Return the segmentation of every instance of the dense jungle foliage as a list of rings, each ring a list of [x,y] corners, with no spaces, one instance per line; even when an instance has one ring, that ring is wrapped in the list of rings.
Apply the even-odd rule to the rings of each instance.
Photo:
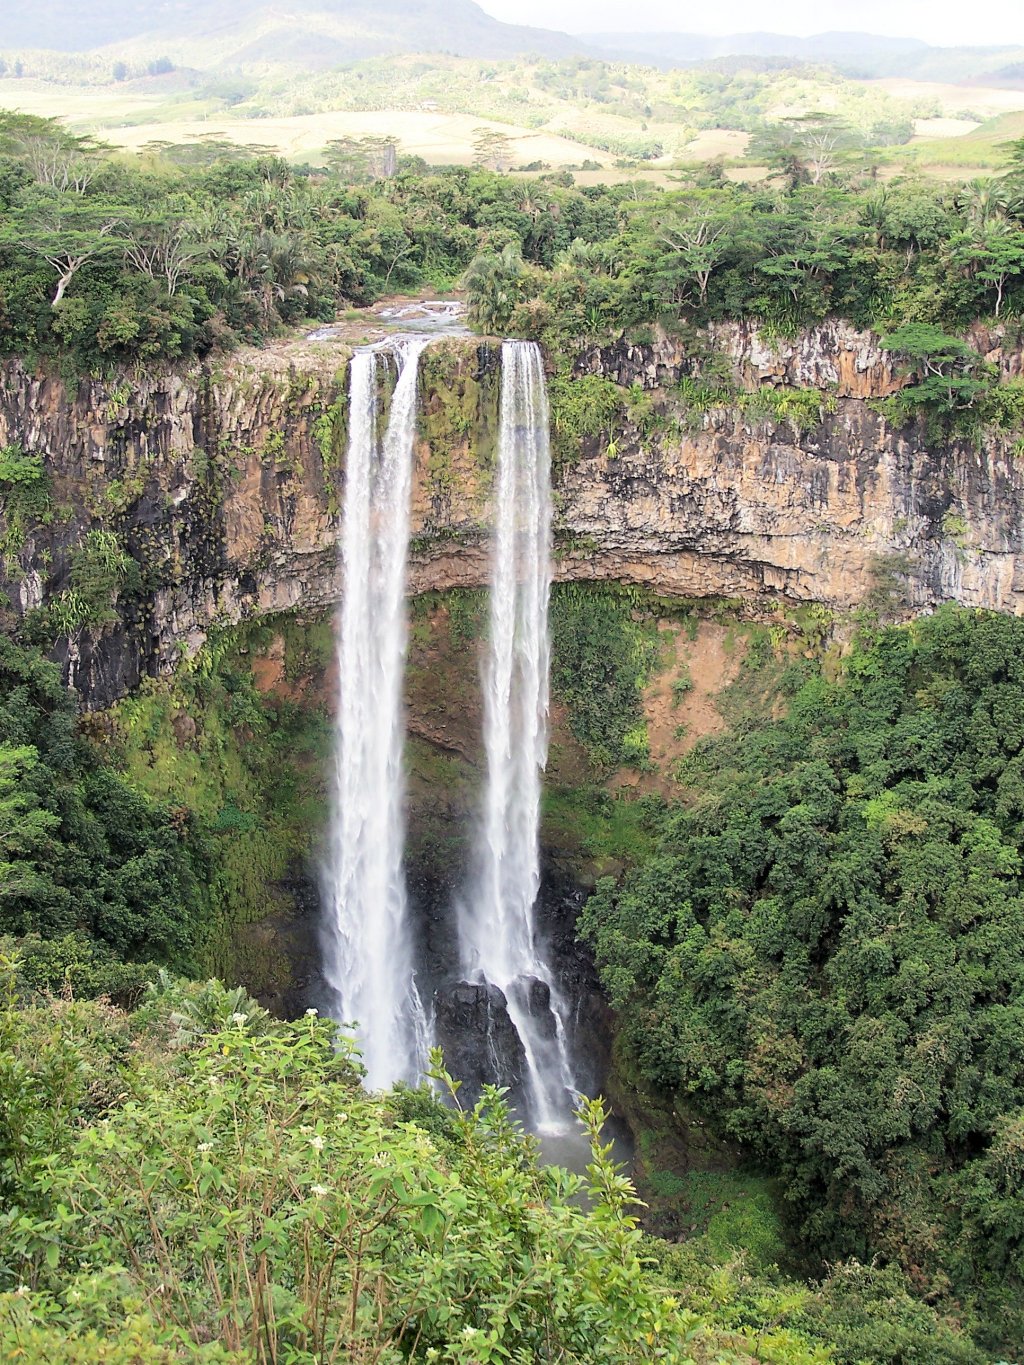
[[[0,934],[18,940],[24,960],[23,977],[35,987],[88,995],[105,994],[129,1004],[161,966],[183,973],[217,973],[256,980],[269,991],[274,977],[264,962],[258,976],[232,935],[241,925],[264,919],[280,907],[279,883],[297,859],[308,855],[321,803],[328,728],[323,716],[259,696],[241,652],[260,641],[267,628],[254,627],[215,643],[171,684],[149,682],[96,723],[78,722],[76,695],[62,684],[59,668],[34,648],[0,637],[0,808],[4,815],[0,864]],[[286,632],[292,649],[309,648],[307,632],[295,627]]]
[[[47,119],[0,113],[0,351],[61,357],[73,371],[103,371],[127,362],[177,359],[263,337],[305,319],[332,319],[339,306],[364,304],[389,291],[450,286],[465,276],[474,318],[483,330],[541,337],[557,349],[568,340],[603,338],[659,321],[674,326],[750,317],[786,332],[833,314],[889,329],[916,323],[957,330],[980,318],[1017,319],[1024,308],[1024,147],[1016,143],[1003,177],[960,187],[905,179],[880,185],[844,155],[844,133],[826,120],[799,120],[765,135],[764,156],[776,174],[754,185],[732,184],[715,165],[680,177],[680,188],[663,193],[641,183],[577,188],[567,172],[527,180],[479,168],[437,168],[395,157],[394,146],[356,145],[319,167],[299,167],[225,146],[192,149],[193,161],[182,165],[171,148],[143,159],[117,156]]]
[[[1024,799],[1014,788],[1024,735],[1024,627],[1013,619],[952,609],[862,640],[832,683],[811,659],[790,664],[756,631],[750,657],[755,691],[781,674],[787,717],[739,709],[735,729],[685,759],[686,801],[611,802],[637,807],[619,853],[635,870],[598,888],[585,913],[629,1067],[665,1093],[677,1092],[782,1179],[808,1284],[795,1284],[757,1258],[723,1266],[721,1248],[694,1234],[683,1247],[638,1240],[623,1203],[609,1217],[626,1260],[608,1269],[608,1222],[577,1224],[558,1177],[538,1172],[498,1104],[464,1123],[423,1095],[370,1101],[357,1086],[353,1062],[331,1056],[325,1024],[276,1025],[241,992],[174,982],[159,967],[206,965],[208,918],[245,912],[304,819],[271,711],[262,717],[236,648],[221,649],[209,669],[121,705],[110,730],[81,738],[55,668],[26,648],[4,645],[4,763],[21,765],[7,792],[2,952],[21,961],[6,970],[0,1090],[0,1342],[13,1360],[169,1360],[202,1346],[211,1359],[308,1359],[339,1338],[383,1359],[537,1359],[541,1324],[567,1359],[979,1364],[1014,1352],[1021,1296],[1018,1125],[1022,1085],[1019,855]],[[629,739],[642,727],[638,687],[654,665],[648,611],[634,593],[563,588],[555,601],[556,686],[597,766],[638,759]],[[181,748],[173,719],[205,706],[198,736]],[[298,664],[323,643],[302,630],[288,645]],[[371,1189],[376,1158],[402,1185]],[[219,1213],[201,1246],[193,1234],[214,1200]],[[471,1207],[476,1220],[457,1253],[451,1238]],[[449,1305],[427,1324],[410,1304]],[[126,934],[151,909],[151,932]],[[477,1267],[473,1241],[496,1249]],[[423,1133],[439,1147],[424,1168]],[[130,1013],[86,998],[110,995]]]
[[[0,806],[3,828],[0,858],[0,933],[65,941],[65,946],[84,953],[89,974],[105,962],[158,960],[181,970],[192,966],[199,933],[197,867],[187,853],[187,811],[154,804],[99,759],[78,733],[76,697],[62,685],[59,669],[36,653],[0,636]],[[103,989],[116,990],[120,984],[117,973],[103,979]]]
[[[586,905],[582,930],[594,945],[604,986],[618,1013],[621,1039],[641,1075],[685,1099],[781,1174],[801,1243],[826,1259],[878,1256],[903,1268],[921,1294],[966,1316],[989,1349],[1013,1353],[1024,1338],[1024,1214],[1021,1158],[1024,1097],[1024,899],[1020,888],[1024,828],[1024,625],[1012,618],[950,608],[858,644],[834,682],[795,664],[785,674],[786,716],[744,719],[726,736],[701,741],[680,771],[689,794],[661,817],[657,850],[619,884],[607,879]]]
[[[815,1289],[710,1264],[697,1242],[684,1249],[646,1241],[635,1225],[632,1192],[600,1142],[601,1107],[583,1107],[593,1153],[585,1180],[536,1163],[536,1146],[515,1127],[499,1094],[489,1091],[470,1112],[444,1106],[426,1090],[369,1096],[360,1086],[358,1063],[314,1011],[296,1023],[275,1023],[242,990],[183,983],[161,974],[135,1012],[35,994],[19,978],[17,959],[0,955],[0,1353],[5,1361],[86,1365],[169,1365],[178,1361],[311,1365],[322,1360],[484,1362],[677,1362],[681,1365],[863,1365],[867,1362],[979,1365],[983,1359],[957,1331],[907,1294],[898,1276],[848,1263]],[[457,1101],[456,1086],[439,1070],[438,1083]]]

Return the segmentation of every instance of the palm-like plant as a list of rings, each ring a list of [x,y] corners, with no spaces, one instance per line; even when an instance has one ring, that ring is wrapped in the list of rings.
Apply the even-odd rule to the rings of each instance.
[[[275,231],[264,228],[249,229],[237,227],[228,244],[228,263],[249,296],[258,302],[264,323],[269,323],[280,305],[296,297],[305,297],[320,265],[305,233],[293,230]]]
[[[888,246],[889,228],[889,206],[887,192],[883,189],[865,201],[860,213],[859,222],[867,240],[871,245],[883,250]]]
[[[964,186],[957,199],[957,205],[972,228],[983,231],[1006,218],[1007,198],[1005,187],[997,181],[975,179]]]
[[[499,333],[508,329],[517,303],[521,300],[526,279],[526,269],[518,245],[509,242],[498,252],[489,251],[481,253],[471,262],[463,277],[462,284],[467,293],[468,311],[471,322],[487,333]]]

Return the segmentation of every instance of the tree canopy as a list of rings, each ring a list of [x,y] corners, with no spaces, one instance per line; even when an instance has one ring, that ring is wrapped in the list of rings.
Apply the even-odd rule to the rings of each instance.
[[[433,168],[399,155],[391,138],[331,142],[320,165],[294,167],[266,151],[202,139],[182,147],[155,145],[130,161],[50,120],[6,113],[0,120],[0,351],[62,354],[84,371],[141,359],[171,360],[263,337],[304,319],[330,320],[339,306],[366,304],[388,290],[451,287],[465,275],[471,304],[482,326],[544,339],[556,347],[657,321],[695,323],[750,316],[778,330],[793,330],[834,314],[884,330],[925,322],[955,333],[979,318],[1013,319],[1024,309],[1024,201],[1016,159],[1004,178],[965,187],[907,178],[879,187],[852,152],[857,138],[825,116],[794,121],[775,136],[781,174],[755,185],[731,184],[711,167],[680,175],[680,186],[663,192],[643,183],[576,187],[566,171],[527,179],[505,173],[501,135],[480,131],[477,168]],[[493,304],[494,263],[508,249],[521,258],[528,271]]]
[[[583,920],[625,1040],[645,1076],[686,1097],[780,1173],[804,1239],[824,1258],[880,1255],[904,1267],[928,1295],[958,1297],[966,1311],[979,1313],[988,1345],[1004,1348],[1021,1339],[1024,1241],[1018,1154],[1024,1095],[1024,903],[1020,852],[1024,831],[1024,626],[1014,618],[947,608],[856,649],[838,682],[812,675],[793,695],[784,719],[701,743],[686,762],[691,797],[665,818],[659,853],[617,885],[606,880],[587,904]]]

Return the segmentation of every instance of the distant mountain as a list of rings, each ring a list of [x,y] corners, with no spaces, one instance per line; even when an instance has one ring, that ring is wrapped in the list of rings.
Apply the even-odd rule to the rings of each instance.
[[[103,48],[105,55],[135,59],[168,56],[180,67],[228,70],[265,67],[318,70],[368,58],[401,53],[442,53],[473,58],[505,59],[528,53],[554,58],[585,55],[665,67],[711,62],[735,64],[739,59],[768,68],[791,63],[826,64],[856,78],[895,76],[923,80],[1019,85],[1024,47],[936,48],[916,39],[896,39],[862,33],[825,33],[802,39],[763,31],[720,37],[683,33],[602,33],[578,36],[500,22],[487,15],[474,0],[0,0],[0,54],[31,48],[83,53]]]
[[[0,52],[32,47],[78,52],[107,47],[185,54],[194,66],[267,63],[320,68],[394,52],[441,52],[482,58],[505,58],[528,52],[554,57],[578,53],[585,44],[565,34],[503,23],[489,17],[473,0],[0,0]]]
[[[988,73],[992,84],[1005,88],[1016,89],[1024,89],[1024,58]]]
[[[947,81],[974,80],[1024,56],[1024,47],[1004,46],[939,48],[913,38],[894,38],[864,33],[828,32],[804,38],[764,32],[743,33],[721,37],[679,32],[637,33],[631,31],[579,35],[586,44],[611,56],[646,60],[662,66],[685,65],[736,57],[783,60],[831,65],[850,77],[865,79],[900,76],[920,80]]]
[[[675,61],[695,62],[740,55],[816,60],[840,54],[850,59],[920,53],[928,50],[928,43],[914,39],[895,39],[860,33],[827,33],[803,38],[768,32],[754,32],[724,36],[672,32],[640,33],[613,32],[581,35],[588,44],[610,50],[630,49]]]

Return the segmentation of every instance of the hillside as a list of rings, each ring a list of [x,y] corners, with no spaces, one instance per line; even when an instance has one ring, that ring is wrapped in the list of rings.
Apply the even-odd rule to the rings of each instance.
[[[647,175],[668,173],[676,162],[695,163],[719,156],[742,161],[751,135],[784,119],[824,111],[844,120],[866,144],[885,148],[889,166],[927,158],[928,139],[946,140],[1024,108],[1021,92],[903,82],[854,82],[825,67],[723,71],[666,71],[582,58],[555,60],[536,55],[505,62],[437,54],[379,56],[331,70],[253,69],[252,74],[203,73],[186,69],[148,76],[144,58],[126,55],[127,79],[113,80],[114,56],[106,49],[93,54],[35,54],[25,59],[23,77],[0,79],[0,104],[30,114],[63,116],[76,128],[129,148],[212,139],[273,148],[296,161],[317,160],[332,138],[394,136],[403,154],[423,157],[429,164],[471,163],[481,127],[509,138],[511,166],[572,170],[575,175],[621,178],[640,164]],[[1005,161],[1004,135],[993,123],[989,141],[973,140],[956,166],[967,177]],[[727,173],[747,176],[746,166],[735,166]]]
[[[767,62],[789,61],[832,64],[845,75],[863,79],[900,76],[922,80],[953,81],[985,79],[988,84],[1019,80],[1013,69],[1024,57],[1024,46],[1007,46],[939,48],[914,38],[894,38],[859,32],[828,32],[803,38],[768,32],[745,33],[722,36],[677,32],[638,33],[618,31],[580,35],[589,46],[618,55],[625,53],[666,66],[714,61],[735,57],[760,58]]]
[[[5,51],[20,47],[75,52],[110,47],[116,51],[165,53],[178,62],[193,66],[283,64],[323,67],[391,52],[446,52],[490,58],[509,57],[526,50],[556,57],[581,50],[581,40],[550,31],[505,24],[493,19],[470,0],[296,0],[286,5],[254,0],[157,0],[152,5],[133,0],[99,0],[86,11],[69,0],[44,0],[40,5],[14,0],[0,27],[0,45]]]

